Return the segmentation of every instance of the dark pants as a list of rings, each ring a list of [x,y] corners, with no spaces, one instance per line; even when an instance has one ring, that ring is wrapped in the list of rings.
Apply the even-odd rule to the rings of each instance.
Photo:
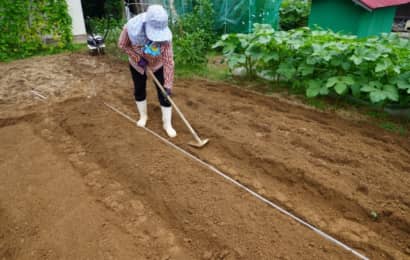
[[[147,76],[145,72],[142,76],[138,71],[136,71],[130,64],[130,69],[132,76],[132,77],[134,84],[134,92],[135,100],[138,101],[144,101],[146,98],[146,88]],[[155,84],[157,91],[158,98],[161,105],[162,106],[166,107],[170,107],[171,105],[167,98],[163,95],[159,87]],[[154,73],[154,74],[158,80],[163,86],[164,82],[164,76],[163,67],[162,67]]]

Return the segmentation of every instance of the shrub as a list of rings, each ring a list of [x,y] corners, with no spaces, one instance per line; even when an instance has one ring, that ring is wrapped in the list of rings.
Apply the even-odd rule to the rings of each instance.
[[[206,56],[212,45],[216,40],[216,36],[214,32],[214,11],[210,0],[197,0],[192,13],[187,13],[180,17],[172,24],[174,52],[175,56],[175,61],[177,65],[196,65],[204,63],[207,61]]]
[[[310,15],[311,1],[309,0],[283,0],[280,10],[280,28],[283,30],[288,30],[306,26],[307,24],[309,13]]]
[[[245,67],[249,76],[258,75],[267,79],[273,79],[284,82],[292,88],[303,90],[309,98],[321,95],[349,95],[378,104],[396,103],[405,106],[410,106],[410,46],[410,42],[391,34],[361,39],[354,36],[347,36],[328,31],[312,31],[307,28],[303,28],[287,31],[276,31],[269,25],[255,24],[254,33],[248,35],[238,34],[225,35],[214,47],[222,47],[230,68]]]
[[[0,35],[0,61],[16,58],[22,58],[36,54],[40,51],[66,48],[71,46],[72,37],[71,24],[71,18],[68,13],[68,9],[66,1],[38,0],[36,1],[24,0],[18,1],[3,1],[0,11],[0,27],[3,31]],[[54,44],[47,44],[46,39],[50,39]]]

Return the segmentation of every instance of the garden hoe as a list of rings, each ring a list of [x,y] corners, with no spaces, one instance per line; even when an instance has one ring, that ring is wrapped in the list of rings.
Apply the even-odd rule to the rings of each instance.
[[[195,131],[182,113],[167,93],[162,85],[151,70],[148,67],[147,70],[150,75],[158,86],[163,94],[164,95],[165,95],[171,104],[172,106],[177,112],[193,136],[195,140],[188,143],[190,145],[197,148],[201,148],[206,145],[209,141],[209,139],[201,139]]]

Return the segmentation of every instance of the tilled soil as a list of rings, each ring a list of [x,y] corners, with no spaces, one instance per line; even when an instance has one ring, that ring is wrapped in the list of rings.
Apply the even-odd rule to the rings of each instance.
[[[30,59],[0,65],[0,259],[353,259],[353,255],[285,216],[175,150],[107,108],[104,101],[137,119],[128,64],[105,57],[91,57],[84,54],[62,54],[53,56]],[[191,136],[175,113],[173,123],[179,135],[172,141],[265,197],[373,259],[408,259],[410,255],[410,140],[382,130],[363,120],[343,118],[333,113],[320,112],[278,96],[267,97],[225,84],[198,80],[176,80],[173,98],[201,136],[212,139],[204,149],[196,149],[186,145]],[[160,110],[153,87],[149,84],[149,128],[164,136],[160,120]],[[45,101],[39,100],[30,90],[35,90],[49,98]]]

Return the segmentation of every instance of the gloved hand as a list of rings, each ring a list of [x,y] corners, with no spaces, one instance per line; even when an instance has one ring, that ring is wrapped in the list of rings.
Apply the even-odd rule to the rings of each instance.
[[[165,88],[165,90],[168,96],[171,96],[172,92],[172,89],[170,88]]]
[[[140,68],[146,69],[144,68],[148,65],[148,61],[146,60],[142,57],[140,57],[140,59],[137,64],[138,64],[138,66],[142,67]]]

